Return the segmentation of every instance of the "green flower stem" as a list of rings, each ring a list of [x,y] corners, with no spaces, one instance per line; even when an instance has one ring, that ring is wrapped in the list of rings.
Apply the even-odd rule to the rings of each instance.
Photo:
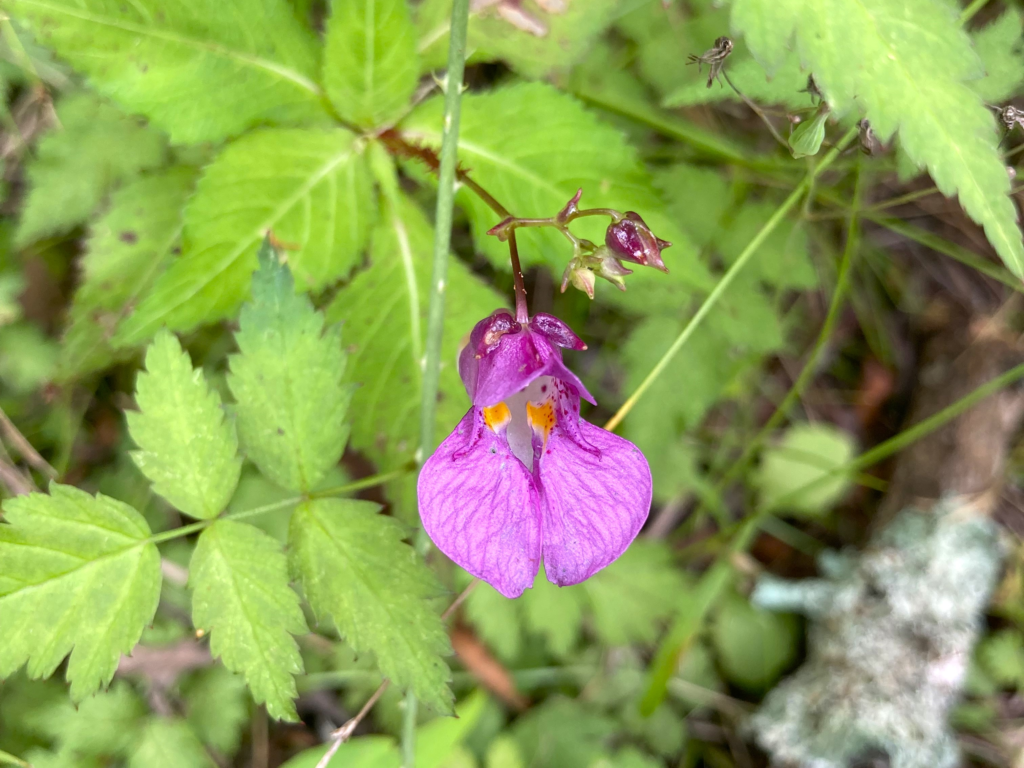
[[[452,8],[447,69],[445,77],[445,110],[438,176],[438,193],[435,217],[435,237],[422,382],[420,444],[417,458],[421,464],[434,452],[435,410],[439,386],[447,265],[451,236],[457,166],[457,153],[468,22],[469,0],[454,0]],[[401,744],[404,768],[414,768],[418,701],[414,693],[410,691],[405,695]],[[422,554],[428,546],[428,540],[421,526],[416,535],[416,547]],[[509,241],[514,254],[515,241],[513,237]],[[521,281],[521,271],[516,269],[516,275]],[[521,297],[517,290],[517,309]]]
[[[672,360],[684,346],[735,278],[767,238],[797,204],[805,193],[810,190],[816,177],[832,164],[841,152],[857,134],[857,128],[851,128],[838,143],[804,178],[754,237],[707,297],[670,347],[647,376],[613,416],[603,427],[609,431],[614,430],[622,421],[652,384],[664,371]]]
[[[973,0],[963,11],[960,16],[959,21],[960,25],[964,25],[988,3],[988,0]]]

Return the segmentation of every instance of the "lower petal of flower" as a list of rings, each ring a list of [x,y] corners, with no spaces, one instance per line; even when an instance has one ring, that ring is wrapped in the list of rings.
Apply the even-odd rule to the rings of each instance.
[[[652,495],[652,479],[647,461],[637,447],[621,437],[581,420],[574,424],[575,413],[561,409],[559,415],[559,423],[551,432],[539,464],[543,539],[542,552],[547,579],[561,587],[582,582],[618,558],[638,534],[648,516]]]
[[[532,476],[510,450],[505,433],[509,421],[507,407],[500,405],[488,409],[473,407],[423,466],[417,483],[420,514],[425,530],[438,548],[461,567],[490,584],[506,597],[514,598],[533,585],[540,563],[540,529],[539,499]]]

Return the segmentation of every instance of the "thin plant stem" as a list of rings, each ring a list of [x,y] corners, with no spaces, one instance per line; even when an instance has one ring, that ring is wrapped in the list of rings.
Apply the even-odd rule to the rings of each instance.
[[[973,0],[962,12],[959,18],[959,22],[961,26],[964,25],[972,19],[988,2],[988,0]]]
[[[671,345],[651,371],[607,423],[603,427],[610,431],[615,429],[683,347],[735,278],[763,243],[810,188],[814,178],[831,165],[845,147],[856,135],[857,129],[852,127],[815,168],[811,170],[780,206],[750,242],[708,296]]]
[[[447,71],[445,78],[445,110],[438,173],[438,193],[435,217],[435,240],[422,381],[421,402],[420,443],[417,458],[421,464],[434,452],[435,413],[440,374],[441,350],[444,326],[444,308],[448,257],[450,246],[457,168],[457,155],[469,7],[469,0],[454,0],[452,6]],[[410,690],[406,693],[401,742],[403,768],[415,768],[415,743],[418,702],[415,693]],[[423,554],[429,542],[421,526],[416,534],[416,549]],[[517,311],[520,298],[517,290]],[[515,270],[521,280],[521,270]]]
[[[747,442],[741,456],[729,468],[715,487],[716,496],[745,469],[767,437],[781,424],[815,375],[826,346],[836,327],[849,285],[850,268],[860,243],[859,228],[861,189],[861,176],[858,170],[855,183],[854,203],[850,211],[846,241],[839,269],[836,286],[823,324],[820,330],[813,349],[792,386],[769,418],[754,437]]]
[[[17,428],[2,409],[0,409],[0,430],[14,449],[35,469],[52,480],[58,478],[58,473],[38,452]]]
[[[728,84],[732,89],[751,110],[754,111],[766,126],[771,134],[781,146],[788,150],[790,149],[788,142],[780,135],[763,110],[757,104],[742,93],[733,83],[723,67],[720,72]]]
[[[310,499],[324,498],[354,492],[385,483],[398,478],[412,471],[412,467],[406,466],[398,469],[360,479],[350,483],[303,495],[292,497],[258,507],[229,513],[216,518],[200,521],[156,534],[147,539],[147,543],[158,543],[183,537],[202,530],[211,525],[219,519],[239,520],[284,509]]]

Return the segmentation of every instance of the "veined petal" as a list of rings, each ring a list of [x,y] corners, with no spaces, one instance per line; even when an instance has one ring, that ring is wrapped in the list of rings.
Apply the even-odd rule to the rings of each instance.
[[[420,514],[426,532],[441,551],[465,570],[487,582],[507,598],[515,598],[532,585],[540,564],[540,522],[539,499],[533,479],[523,464],[511,453],[505,434],[511,415],[503,403],[490,408],[473,407],[423,466],[417,483]]]
[[[550,404],[555,410],[554,424],[546,429],[535,428],[542,443],[538,463],[543,535],[542,554],[548,579],[561,587],[582,582],[619,557],[638,534],[648,515],[652,496],[652,483],[649,465],[639,449],[628,441],[579,418],[579,398],[565,390]]]

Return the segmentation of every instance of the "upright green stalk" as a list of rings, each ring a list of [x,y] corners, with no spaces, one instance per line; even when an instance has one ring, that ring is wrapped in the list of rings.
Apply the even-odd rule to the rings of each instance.
[[[438,192],[435,219],[435,238],[423,369],[421,407],[421,429],[418,459],[421,464],[434,452],[434,424],[441,358],[447,266],[451,235],[457,164],[457,152],[469,6],[469,0],[453,0],[447,70],[444,81],[445,110],[440,159]],[[403,768],[415,768],[415,742],[418,702],[412,691],[406,693],[402,735]],[[421,528],[416,538],[417,550],[425,551],[427,540]]]

